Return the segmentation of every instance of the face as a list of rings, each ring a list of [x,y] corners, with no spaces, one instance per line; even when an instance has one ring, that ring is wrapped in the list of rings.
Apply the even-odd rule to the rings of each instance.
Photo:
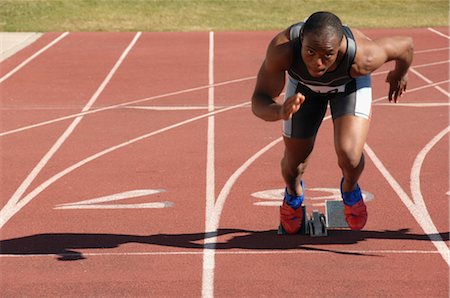
[[[309,73],[313,77],[320,77],[325,74],[330,67],[335,63],[337,58],[340,46],[340,41],[336,35],[326,37],[322,37],[312,34],[307,34],[303,36],[302,43],[301,55],[304,62],[305,63]]]

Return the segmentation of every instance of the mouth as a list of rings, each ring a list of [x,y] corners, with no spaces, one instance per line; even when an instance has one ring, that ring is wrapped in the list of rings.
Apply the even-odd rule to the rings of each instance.
[[[316,70],[308,69],[309,72],[312,77],[321,77],[326,71],[326,69],[322,69]]]

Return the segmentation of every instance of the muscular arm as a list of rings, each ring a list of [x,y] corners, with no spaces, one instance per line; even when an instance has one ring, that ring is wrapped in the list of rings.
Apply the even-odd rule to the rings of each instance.
[[[301,95],[296,95],[286,101],[282,104],[278,103],[275,99],[279,96],[283,89],[285,84],[285,72],[290,66],[292,54],[289,44],[288,31],[286,30],[277,35],[270,44],[267,51],[265,59],[259,71],[252,99],[252,110],[255,115],[264,120],[269,121],[276,121],[282,119],[287,119],[293,115],[298,109],[301,103],[305,98]]]
[[[255,115],[267,121],[275,121],[280,119],[280,105],[276,102],[275,98],[279,96],[283,89],[285,82],[285,75],[284,71],[271,70],[267,64],[270,63],[265,60],[262,65],[259,71],[255,88],[252,98],[252,110]]]
[[[398,36],[379,39],[372,41],[363,36],[359,31],[355,30],[356,34],[358,51],[351,73],[353,77],[370,74],[388,61],[395,61],[395,66],[394,70],[390,71],[385,81],[390,84],[389,96],[389,100],[397,101],[397,97],[402,95],[402,93],[406,90],[407,78],[407,73],[413,58],[413,40],[409,37]]]

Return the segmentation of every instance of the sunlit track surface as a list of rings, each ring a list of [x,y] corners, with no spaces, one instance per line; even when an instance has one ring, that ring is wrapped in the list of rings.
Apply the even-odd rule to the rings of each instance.
[[[362,232],[336,230],[321,239],[302,236],[282,237],[276,235],[278,220],[277,197],[261,199],[252,195],[283,187],[279,169],[282,148],[279,123],[265,123],[252,115],[249,102],[257,72],[273,32],[127,33],[47,33],[31,45],[2,62],[0,70],[1,116],[0,138],[2,159],[0,264],[2,269],[1,288],[5,296],[180,296],[262,296],[379,296],[386,292],[396,296],[448,297],[449,242],[448,174],[448,149],[449,61],[448,28],[423,28],[407,30],[364,30],[370,38],[399,34],[413,36],[415,44],[415,55],[407,92],[398,104],[388,104],[385,77],[394,64],[387,65],[373,74],[373,113],[366,149],[367,165],[360,185],[375,197],[368,204],[370,221]],[[305,179],[307,187],[307,208],[323,208],[323,198],[334,196],[340,180],[332,139],[332,121],[325,117]],[[292,277],[301,275],[302,282],[291,284]]]

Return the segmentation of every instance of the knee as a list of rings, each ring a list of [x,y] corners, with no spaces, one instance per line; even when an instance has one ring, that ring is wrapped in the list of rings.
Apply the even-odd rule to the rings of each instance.
[[[300,174],[301,176],[304,173],[307,166],[307,161],[305,160],[297,161],[293,161],[288,158],[285,155],[281,160],[280,164],[283,172],[291,173],[296,175]]]
[[[351,171],[356,169],[360,167],[364,162],[364,155],[360,152],[356,150],[352,149],[347,149],[349,150],[341,150],[341,151],[337,153],[338,160],[338,164],[341,169]]]

